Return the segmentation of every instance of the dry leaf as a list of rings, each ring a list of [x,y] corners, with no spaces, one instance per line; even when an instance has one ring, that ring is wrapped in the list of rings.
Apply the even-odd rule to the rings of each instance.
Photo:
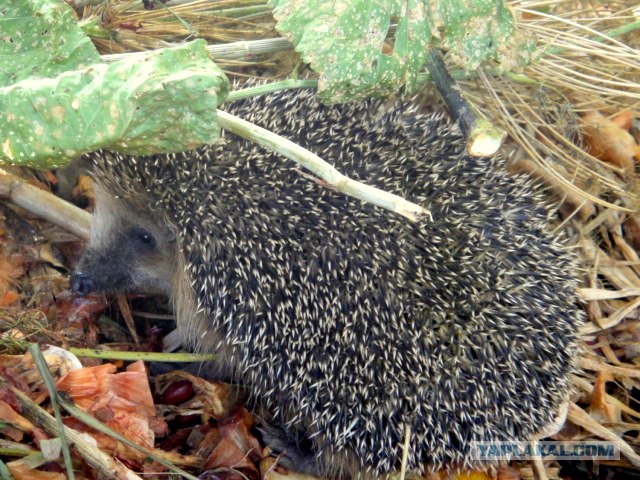
[[[628,131],[631,129],[633,123],[634,115],[631,110],[626,110],[621,112],[612,119],[612,122],[622,129]]]
[[[249,430],[253,424],[253,418],[249,412],[244,407],[239,407],[231,414],[219,422],[219,430],[222,438],[231,438],[237,446],[255,460],[258,460],[261,456],[261,448],[259,443],[255,437],[250,434]]]
[[[0,307],[9,307],[15,304],[21,300],[22,296],[13,290],[9,290],[4,293],[0,295]]]
[[[216,446],[209,456],[204,466],[205,470],[221,468],[248,469],[257,473],[257,469],[255,465],[249,458],[246,452],[241,449],[231,438],[223,438]]]
[[[14,286],[15,286],[17,281],[26,271],[26,263],[29,259],[24,255],[19,254],[9,256],[0,256],[0,294],[4,295],[8,291]]]
[[[105,364],[92,367],[87,367],[69,372],[57,381],[57,386],[58,390],[66,392],[70,395],[76,405],[83,410],[88,411],[97,399],[98,395],[104,390],[104,383],[107,375],[115,373],[117,369],[115,365],[111,364]]]
[[[88,367],[70,372],[59,380],[57,384],[58,389],[67,392],[78,407],[91,414],[111,428],[137,444],[149,448],[153,448],[155,441],[155,431],[160,430],[158,426],[159,419],[155,418],[155,410],[145,368],[143,362],[136,362],[128,367],[127,372],[115,373],[116,367],[112,363],[93,367]],[[150,425],[150,419],[154,420],[154,429]]]
[[[11,425],[0,428],[1,433],[12,440],[17,442],[21,441],[23,437],[22,433],[26,432],[30,433],[35,431],[36,427],[28,420],[18,413],[8,404],[0,399],[0,423],[5,423]]]
[[[238,408],[219,422],[219,430],[220,440],[209,455],[205,464],[204,469],[225,468],[243,469],[244,474],[250,473],[257,477],[258,471],[254,462],[261,459],[261,448],[257,440],[249,431],[253,421],[251,415],[243,408]],[[204,439],[210,441],[217,437],[208,435]]]
[[[634,172],[634,158],[640,158],[640,148],[630,133],[619,126],[596,111],[585,113],[581,120],[583,130],[585,134],[585,142],[589,152],[594,156],[602,160],[622,168],[630,172]]]

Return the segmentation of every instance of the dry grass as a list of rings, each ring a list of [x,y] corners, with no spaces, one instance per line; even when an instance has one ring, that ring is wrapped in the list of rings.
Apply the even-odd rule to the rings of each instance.
[[[82,12],[83,23],[97,22],[101,29],[93,37],[94,43],[102,54],[116,54],[162,48],[196,38],[206,39],[209,44],[221,44],[242,41],[277,37],[272,17],[265,0],[224,0],[218,1],[204,0],[168,2],[166,7],[159,5],[153,10],[145,10],[140,0],[126,0],[122,1],[104,2],[96,6],[85,7]],[[260,70],[273,69],[278,63],[272,59],[262,59],[254,58],[248,61],[220,58],[216,58],[216,63],[227,72],[244,76],[242,70],[259,68]]]
[[[637,110],[640,103],[640,66],[638,6],[632,7],[626,2],[610,2],[607,7],[585,2],[577,9],[578,2],[566,0],[529,2],[518,0],[510,3],[521,18],[519,27],[522,32],[535,37],[538,45],[544,52],[536,62],[524,70],[521,75],[492,75],[484,71],[476,81],[462,82],[467,97],[476,107],[487,114],[499,125],[506,129],[528,158],[540,165],[559,182],[588,201],[608,206],[635,210],[640,204],[636,176],[590,155],[583,149],[579,113],[596,110],[610,116],[628,108]],[[541,11],[544,7],[553,8],[554,16]],[[616,38],[606,36],[606,32],[614,34]]]
[[[584,260],[584,286],[581,290],[590,320],[581,331],[584,348],[580,373],[574,377],[574,405],[569,414],[569,422],[560,434],[563,439],[621,439],[623,459],[614,465],[636,469],[640,464],[638,436],[640,432],[640,259],[640,218],[637,213],[640,196],[637,174],[596,158],[584,150],[580,119],[581,112],[599,111],[611,117],[623,110],[637,110],[640,103],[640,34],[638,30],[638,7],[625,2],[612,2],[605,6],[598,2],[559,1],[510,2],[521,17],[520,30],[532,34],[547,53],[518,76],[493,75],[486,71],[476,80],[462,83],[468,99],[509,132],[518,145],[514,164],[516,169],[532,173],[543,180],[563,205],[564,220],[557,230],[570,231]],[[546,5],[553,13],[541,11]]]

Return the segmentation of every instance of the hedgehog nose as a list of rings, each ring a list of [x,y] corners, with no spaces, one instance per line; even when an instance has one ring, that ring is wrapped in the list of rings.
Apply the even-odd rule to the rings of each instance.
[[[73,292],[80,296],[84,296],[90,293],[95,290],[95,285],[93,280],[88,275],[83,273],[79,271],[74,271],[71,277],[70,282],[70,286]]]

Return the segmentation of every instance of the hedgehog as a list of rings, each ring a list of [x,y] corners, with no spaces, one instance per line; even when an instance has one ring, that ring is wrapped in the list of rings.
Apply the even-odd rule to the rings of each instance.
[[[223,143],[183,153],[134,157],[103,151],[92,154],[96,201],[91,237],[71,281],[74,292],[155,292],[170,296],[183,342],[195,351],[217,353],[211,372],[246,385],[252,403],[270,413],[268,424],[283,436],[269,434],[295,468],[329,478],[382,476],[398,468],[406,454],[405,467],[425,473],[495,468],[498,462],[473,456],[475,442],[528,441],[546,434],[564,420],[577,348],[577,329],[584,315],[576,294],[576,259],[568,252],[567,241],[549,230],[553,216],[536,186],[527,177],[507,174],[504,157],[469,157],[460,130],[444,113],[420,111],[410,100],[370,100],[348,105],[323,106],[311,91],[291,90],[233,102],[226,111],[288,138],[325,159],[346,175],[424,206],[431,214],[414,222],[331,189],[304,173],[292,162],[229,133]]]

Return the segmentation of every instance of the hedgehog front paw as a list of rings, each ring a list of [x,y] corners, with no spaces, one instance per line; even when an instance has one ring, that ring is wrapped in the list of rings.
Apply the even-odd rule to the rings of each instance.
[[[263,421],[258,429],[262,437],[263,442],[278,456],[278,465],[295,472],[304,473],[318,477],[321,477],[323,472],[312,449],[299,441],[289,431],[284,428],[267,423]]]

